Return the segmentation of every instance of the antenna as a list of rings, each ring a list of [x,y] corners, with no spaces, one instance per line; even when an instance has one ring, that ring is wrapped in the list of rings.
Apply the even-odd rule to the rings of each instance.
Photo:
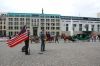
[[[42,7],[42,14],[44,14],[44,11]]]

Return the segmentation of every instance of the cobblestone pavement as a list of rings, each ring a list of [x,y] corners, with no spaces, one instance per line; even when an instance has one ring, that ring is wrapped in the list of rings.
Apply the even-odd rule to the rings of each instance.
[[[9,48],[5,42],[0,42],[0,66],[100,66],[100,43],[98,42],[77,42],[73,43],[73,42],[68,43],[60,42],[59,44],[57,43],[47,43],[46,46],[46,51],[42,53],[44,54],[42,54],[40,52],[40,43],[36,44],[35,43],[31,44],[30,42],[31,55],[25,55],[25,54],[21,52],[21,47],[25,45],[23,43],[13,48]]]

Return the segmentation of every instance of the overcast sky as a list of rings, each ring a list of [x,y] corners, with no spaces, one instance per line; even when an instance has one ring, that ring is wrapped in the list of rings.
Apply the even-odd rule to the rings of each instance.
[[[47,14],[59,14],[67,16],[77,16],[92,17],[97,17],[97,13],[100,12],[100,0],[0,0],[0,12],[14,12],[29,13],[41,13],[42,8],[44,9],[44,13]]]

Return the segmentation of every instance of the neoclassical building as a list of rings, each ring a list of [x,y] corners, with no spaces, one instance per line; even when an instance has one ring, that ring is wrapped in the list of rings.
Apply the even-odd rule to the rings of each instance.
[[[61,24],[62,22],[61,27],[61,32],[67,33],[68,35],[72,35],[76,34],[81,33],[84,31],[85,33],[85,31],[88,32],[95,32],[96,34],[100,34],[100,18],[86,17],[70,16],[61,16]]]
[[[86,17],[70,16],[63,16],[59,14],[45,14],[42,12],[43,13],[38,14],[40,13],[0,13],[0,36],[9,35],[15,35],[21,30],[24,25],[28,26],[27,27],[27,31],[28,30],[30,31],[30,35],[39,35],[39,34],[41,30],[42,29],[43,29],[47,32],[50,32],[51,35],[53,35],[65,33],[69,35],[72,35],[77,34],[83,31],[89,31],[96,32],[98,35],[100,32],[100,18]]]
[[[29,13],[2,13],[0,16],[0,34],[3,35],[14,35],[18,33],[22,28],[25,24],[26,25],[28,30],[29,30],[31,35],[39,35],[39,34],[41,30],[42,29],[43,29],[47,32],[49,32],[53,35],[58,34],[56,33],[60,34],[61,30],[60,32],[60,27],[61,19],[59,14],[45,14],[41,13],[43,14]]]

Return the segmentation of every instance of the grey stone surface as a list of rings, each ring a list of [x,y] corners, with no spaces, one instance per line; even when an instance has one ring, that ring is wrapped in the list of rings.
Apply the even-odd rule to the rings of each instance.
[[[21,44],[13,48],[9,48],[5,42],[0,42],[0,66],[100,66],[100,42],[78,42],[72,43],[74,42],[67,43],[67,42],[65,43],[61,41],[60,41],[59,45],[58,43],[46,43],[46,49],[45,53],[44,51],[42,55],[40,52],[40,43],[34,44],[36,43],[31,44],[30,42],[31,55],[26,55],[23,53],[21,51],[22,46],[24,46],[24,43]]]

